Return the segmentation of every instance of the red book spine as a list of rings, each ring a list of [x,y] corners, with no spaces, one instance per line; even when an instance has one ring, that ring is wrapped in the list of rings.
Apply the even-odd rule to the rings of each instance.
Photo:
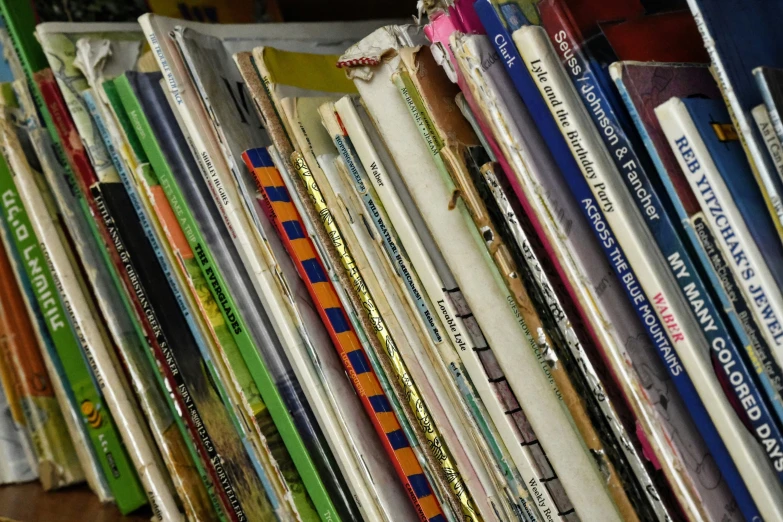
[[[158,336],[147,315],[154,312],[140,302],[129,275],[122,260],[94,199],[90,187],[100,184],[51,69],[45,69],[34,74],[34,80],[39,88],[62,144],[82,197],[87,201],[91,213],[113,265],[122,282],[124,291],[133,304],[136,320],[142,325],[147,343],[166,384],[167,391],[176,405],[176,409],[182,420],[205,468],[208,472],[211,480],[216,485],[221,484],[217,471],[210,459],[194,420],[187,413],[190,409],[181,393],[172,369],[168,363],[163,349],[158,341]],[[223,488],[215,487],[224,506],[231,506],[231,502]],[[239,522],[232,509],[225,509],[224,513],[234,521]]]

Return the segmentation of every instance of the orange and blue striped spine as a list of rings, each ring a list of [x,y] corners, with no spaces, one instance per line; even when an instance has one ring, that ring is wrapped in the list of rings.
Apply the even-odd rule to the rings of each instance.
[[[266,149],[258,148],[245,151],[243,157],[267,203],[264,208],[275,227],[306,286],[337,350],[356,391],[378,434],[422,522],[445,522],[446,518],[419,463],[380,383],[338,297],[334,287],[328,277],[322,261],[311,239],[305,232],[305,227],[279,172],[275,167]]]

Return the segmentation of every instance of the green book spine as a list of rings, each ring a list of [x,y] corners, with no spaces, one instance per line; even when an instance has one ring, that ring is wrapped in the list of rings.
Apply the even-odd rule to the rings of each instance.
[[[198,259],[200,268],[205,278],[212,283],[208,285],[215,300],[221,305],[220,309],[227,324],[235,326],[231,329],[238,351],[233,357],[246,364],[253,377],[277,429],[286,447],[272,446],[274,456],[292,491],[301,493],[295,499],[298,511],[304,520],[316,516],[309,504],[311,500],[323,520],[339,520],[338,514],[321,481],[317,471],[278,391],[259,355],[258,349],[251,338],[231,295],[223,290],[226,286],[222,276],[191,212],[174,178],[144,113],[127,78],[125,74],[114,81],[118,92],[145,152],[172,207],[189,244]],[[302,482],[310,496],[309,500],[300,486]],[[308,513],[314,514],[307,518]]]
[[[36,235],[20,196],[5,158],[0,156],[0,203],[16,249],[21,254],[25,271],[32,284],[35,297],[41,310],[70,387],[79,406],[101,468],[122,512],[127,513],[145,504],[146,496],[121,441],[119,433],[88,366],[78,340],[69,323],[65,308],[58,295],[58,285],[48,265],[50,257],[43,244]]]

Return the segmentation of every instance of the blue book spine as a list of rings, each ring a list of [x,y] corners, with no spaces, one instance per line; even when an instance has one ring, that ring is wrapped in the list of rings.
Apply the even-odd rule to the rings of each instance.
[[[611,230],[606,223],[595,199],[558,128],[555,121],[528,72],[514,44],[509,31],[520,28],[511,26],[507,29],[490,0],[478,0],[474,5],[481,21],[502,59],[510,76],[557,163],[575,198],[582,203],[582,212],[591,225],[637,313],[669,373],[718,466],[746,519],[751,520],[760,515],[738,471],[691,381],[665,333],[664,329],[627,262]],[[600,213],[600,219],[593,215],[596,210]],[[509,42],[505,48],[499,47],[505,42]]]
[[[724,390],[734,395],[734,403],[742,406],[744,416],[756,429],[766,425],[770,431],[769,438],[764,438],[765,444],[773,441],[778,453],[783,442],[783,436],[763,394],[759,390],[754,377],[756,373],[750,369],[729,332],[672,222],[646,173],[645,166],[648,162],[638,156],[617,115],[621,112],[615,110],[594,72],[600,70],[600,65],[586,56],[574,41],[570,41],[571,46],[574,50],[571,60],[575,60],[575,66],[566,68],[617,169],[674,275],[678,285],[712,350],[711,354],[715,367],[720,369],[730,386],[724,384]],[[749,393],[754,399],[755,405],[742,399]],[[778,459],[768,450],[767,457],[774,463]],[[745,335],[744,346],[750,346]],[[563,27],[566,33],[571,33],[567,28]],[[557,46],[558,53],[563,52]]]
[[[704,142],[752,236],[767,266],[779,288],[783,288],[783,245],[778,237],[772,217],[767,210],[766,203],[754,178],[743,147],[738,139],[733,139],[729,136],[721,140],[713,129],[713,124],[724,125],[732,122],[724,103],[711,100],[684,99],[685,103]]]
[[[783,422],[783,406],[780,393],[783,389],[783,372],[778,364],[755,319],[749,306],[732,274],[724,269],[722,264],[716,264],[716,259],[705,246],[702,230],[696,230],[697,226],[696,221],[692,222],[680,200],[676,190],[622,80],[618,77],[616,84],[657,171],[661,182],[668,194],[672,203],[671,207],[680,220],[681,229],[691,245],[692,249],[725,313],[732,329],[740,343],[746,348],[747,359],[756,369],[756,374],[773,409],[779,422]],[[756,366],[753,361],[760,363]]]

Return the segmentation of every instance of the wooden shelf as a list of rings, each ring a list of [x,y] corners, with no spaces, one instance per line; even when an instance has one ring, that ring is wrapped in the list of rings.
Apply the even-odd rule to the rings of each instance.
[[[101,522],[150,522],[151,512],[141,510],[131,516],[123,517],[114,504],[102,505],[86,485],[78,486],[58,491],[44,492],[38,482],[19,485],[0,486],[0,518],[5,517],[21,522],[73,522],[78,521]]]

